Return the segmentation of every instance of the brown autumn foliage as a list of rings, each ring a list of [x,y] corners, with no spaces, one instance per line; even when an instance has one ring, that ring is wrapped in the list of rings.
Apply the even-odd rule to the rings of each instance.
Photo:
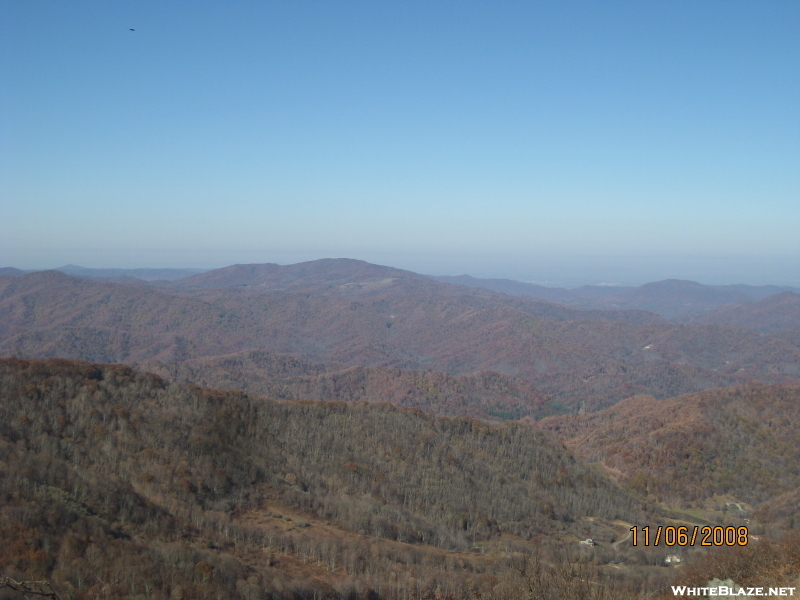
[[[425,598],[488,598],[508,576],[513,556],[526,554],[544,534],[614,540],[613,520],[641,521],[648,518],[643,504],[576,460],[545,435],[519,423],[492,424],[470,419],[453,419],[377,403],[277,401],[177,384],[123,366],[59,360],[37,361],[5,359],[0,366],[0,573],[17,581],[47,581],[65,598]],[[568,559],[570,572],[580,570],[577,559]]]
[[[707,314],[715,314],[715,310],[735,304],[754,303],[769,297],[788,292],[799,293],[800,289],[784,286],[766,285],[762,286],[738,285],[705,285],[691,281],[671,279],[648,283],[638,287],[589,285],[573,289],[555,288],[503,279],[480,279],[467,276],[433,276],[436,281],[472,287],[480,287],[511,295],[530,296],[574,307],[599,309],[635,309],[653,312],[667,319],[685,321]],[[752,328],[740,322],[730,322],[726,324]],[[781,323],[797,328],[795,320]]]
[[[795,383],[800,375],[800,349],[789,340],[730,327],[675,325],[644,311],[580,310],[530,298],[505,296],[491,291],[443,284],[416,274],[355,261],[316,261],[287,267],[272,265],[241,265],[202,274],[161,287],[124,285],[74,278],[55,271],[0,278],[0,354],[32,358],[61,357],[100,361],[173,363],[222,356],[249,349],[284,354],[317,362],[337,361],[345,367],[362,366],[441,371],[457,377],[480,371],[492,371],[518,377],[551,400],[556,411],[594,410],[639,393],[664,398],[700,390],[737,384],[756,377],[769,383]],[[255,370],[242,375],[253,379],[269,377]]]
[[[800,487],[780,495],[758,506],[751,517],[758,522],[768,524],[767,528],[775,534],[788,531],[800,530]]]
[[[755,302],[738,303],[721,307],[706,314],[692,318],[691,323],[702,324],[730,325],[749,329],[766,334],[789,330],[800,331],[800,294],[786,291]]]
[[[315,363],[288,356],[253,350],[228,355],[171,363],[145,363],[136,366],[174,380],[220,389],[235,389],[280,399],[304,399],[330,401],[353,401],[386,402],[402,407],[415,408],[438,414],[497,420],[514,420],[529,416],[538,418],[555,412],[546,407],[550,400],[522,379],[496,372],[487,371],[456,376],[436,371],[403,370],[394,368],[357,366],[346,368],[336,363]]]
[[[630,489],[662,502],[678,504],[690,504],[715,495],[730,494],[749,503],[762,503],[800,486],[800,386],[783,386],[752,383],[739,387],[708,391],[665,400],[648,397],[633,397],[595,413],[549,417],[539,422],[538,426],[554,435],[578,456],[590,462],[600,462],[623,478]]]
[[[800,576],[800,532],[794,531],[776,538],[764,538],[758,541],[752,541],[745,546],[726,547],[696,555],[680,574],[676,585],[702,586],[712,579],[731,579],[741,587],[797,587]]]

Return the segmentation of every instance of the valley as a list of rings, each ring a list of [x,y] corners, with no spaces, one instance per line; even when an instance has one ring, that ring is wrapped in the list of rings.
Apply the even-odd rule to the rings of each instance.
[[[258,350],[316,363],[337,363],[344,368],[357,366],[445,372],[456,377],[486,370],[517,378],[547,398],[556,411],[595,410],[640,393],[662,398],[757,380],[767,383],[788,384],[800,382],[800,349],[794,339],[793,318],[799,307],[788,303],[785,327],[767,334],[734,325],[675,323],[640,309],[577,309],[547,301],[440,283],[410,272],[341,258],[292,265],[238,265],[148,286],[122,284],[77,278],[53,271],[0,277],[0,355],[33,358],[56,356],[92,361],[171,365]],[[252,381],[273,377],[249,361],[245,377]]]
[[[585,289],[580,303],[555,290],[549,300],[518,292],[525,284],[482,287],[342,258],[291,265],[240,265],[198,273],[147,272],[148,280],[121,271],[0,271],[0,467],[3,483],[0,522],[5,543],[0,559],[7,577],[32,581],[40,574],[66,597],[251,598],[491,599],[556,598],[619,598],[668,597],[669,582],[689,581],[740,556],[720,549],[681,548],[677,566],[666,563],[674,548],[631,546],[631,526],[745,526],[764,543],[739,552],[773,552],[786,567],[774,572],[774,581],[784,583],[793,577],[791,535],[798,516],[800,397],[799,305],[794,291],[661,283],[625,291],[625,298]]]

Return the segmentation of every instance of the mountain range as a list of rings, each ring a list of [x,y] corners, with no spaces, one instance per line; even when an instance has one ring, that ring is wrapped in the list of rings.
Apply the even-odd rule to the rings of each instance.
[[[599,588],[616,598],[632,598],[646,586],[665,590],[672,573],[664,570],[662,549],[629,547],[625,537],[633,524],[749,526],[754,534],[788,532],[799,522],[800,298],[793,290],[666,281],[625,289],[597,286],[542,300],[505,281],[491,288],[348,259],[329,259],[294,265],[239,265],[195,273],[127,273],[0,270],[0,356],[14,357],[0,360],[0,529],[4,540],[0,564],[10,578],[42,574],[68,597],[259,598],[430,598],[526,598],[541,581],[551,581],[541,598],[588,597]],[[724,555],[711,568],[699,561],[686,573],[724,572]],[[775,582],[796,573],[782,566]]]
[[[584,286],[573,289],[555,288],[505,279],[483,279],[463,275],[459,276],[432,276],[436,281],[492,290],[510,295],[529,296],[581,308],[591,308],[610,309],[629,308],[651,311],[671,320],[691,321],[692,317],[704,314],[727,305],[755,302],[788,291],[795,295],[800,294],[800,288],[769,285],[756,286],[744,285],[705,285],[692,281],[672,279],[649,283],[638,287],[609,285]],[[799,329],[800,323],[796,319],[792,324],[792,328]]]
[[[522,405],[558,411],[593,410],[639,393],[661,398],[742,383],[755,378],[767,383],[800,382],[800,346],[793,326],[797,308],[792,291],[779,295],[784,314],[768,334],[734,325],[745,321],[747,314],[774,314],[761,306],[775,301],[773,297],[736,307],[738,312],[720,316],[721,323],[673,323],[651,312],[635,309],[581,309],[527,297],[444,283],[411,272],[347,259],[331,259],[293,265],[236,265],[154,285],[131,285],[73,277],[54,270],[0,277],[0,355],[36,358],[56,356],[94,361],[168,365],[205,359],[209,383],[218,381],[208,360],[248,350],[257,350],[317,363],[338,363],[342,368],[363,367],[443,372],[457,378],[479,372],[495,372],[517,390],[530,389]],[[251,362],[245,366],[252,390],[267,391],[273,373]],[[492,411],[520,416],[520,403],[512,407],[495,406]],[[356,376],[336,376],[337,381],[359,386]]]
[[[639,286],[601,285],[586,285],[571,289],[545,286],[506,279],[480,279],[468,275],[452,276],[430,276],[429,278],[440,282],[494,291],[508,295],[527,296],[580,308],[614,309],[627,308],[651,311],[671,320],[688,321],[692,318],[731,304],[751,303],[785,292],[800,294],[800,288],[774,285],[706,285],[691,281],[672,279],[649,283]],[[346,259],[325,259],[294,265],[282,266],[275,264],[247,265],[235,265],[221,269],[100,269],[69,265],[54,269],[77,277],[137,285],[158,285],[182,279],[181,286],[198,287],[261,286],[280,290],[291,279],[299,277],[308,283],[315,277],[322,282],[328,277],[335,277],[337,263],[341,280],[345,284],[354,274],[351,268],[343,267],[353,262]],[[367,275],[370,268],[375,276],[388,276],[390,271],[407,276],[412,272],[361,263],[364,268],[361,275]],[[0,275],[16,276],[31,272],[10,267],[0,268]],[[794,329],[800,328],[796,320],[789,324]],[[192,276],[210,273],[204,277]]]

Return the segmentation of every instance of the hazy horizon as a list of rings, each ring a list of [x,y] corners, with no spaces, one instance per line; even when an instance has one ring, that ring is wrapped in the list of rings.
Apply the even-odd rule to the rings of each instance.
[[[800,277],[791,278],[781,275],[780,264],[761,265],[762,276],[748,279],[737,278],[734,269],[727,271],[717,270],[717,277],[699,276],[708,271],[711,260],[683,261],[665,262],[660,265],[613,264],[609,265],[598,259],[566,260],[533,266],[480,264],[460,268],[453,262],[449,268],[446,260],[427,263],[431,268],[419,268],[427,261],[407,259],[398,262],[382,261],[379,256],[375,261],[364,258],[357,259],[389,267],[399,268],[430,276],[454,276],[465,275],[485,279],[507,279],[553,287],[575,288],[584,285],[605,285],[636,286],[667,279],[691,280],[706,285],[770,285],[800,287]],[[186,269],[211,270],[238,264],[258,264],[271,263],[283,265],[295,264],[306,260],[287,260],[242,260],[224,264],[180,263],[140,264],[84,263],[66,262],[59,264],[43,264],[25,267],[5,264],[0,267],[12,267],[28,271],[50,270],[71,266],[93,269]],[[307,259],[316,260],[323,258],[354,258],[332,256]],[[758,266],[750,264],[750,269]]]
[[[638,284],[672,277],[712,284],[771,284],[800,286],[800,179],[796,163],[800,152],[800,2],[637,2],[489,3],[474,2],[190,3],[11,0],[0,4],[0,264],[26,269],[76,264],[91,267],[219,267],[235,263],[292,263],[326,257],[350,257],[431,274],[467,274],[575,287],[587,283]]]

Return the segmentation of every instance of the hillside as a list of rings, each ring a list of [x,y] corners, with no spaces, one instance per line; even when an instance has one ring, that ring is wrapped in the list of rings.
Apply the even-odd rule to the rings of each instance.
[[[800,525],[800,487],[799,487],[762,504],[753,512],[752,517],[756,521],[769,524],[768,529],[773,533],[779,535],[788,531],[797,530]]]
[[[800,382],[800,349],[792,341],[732,327],[676,325],[639,310],[581,310],[542,301],[440,283],[415,274],[355,261],[334,260],[279,267],[272,265],[233,267],[189,277],[223,282],[250,281],[252,285],[190,289],[183,280],[154,287],[123,285],[71,277],[56,271],[32,273],[15,277],[0,277],[0,355],[34,358],[59,357],[108,362],[169,363],[211,358],[252,349],[290,355],[309,362],[339,362],[343,368],[357,366],[443,372],[456,377],[489,370],[521,379],[541,395],[549,396],[558,410],[593,410],[637,393],[665,397],[758,379],[771,383]],[[227,275],[244,271],[248,278],[231,280]],[[267,377],[256,369],[246,376],[255,379]],[[281,290],[262,287],[281,284]]]
[[[707,286],[691,281],[670,279],[658,282],[653,282],[625,291],[605,301],[618,308],[636,308],[654,312],[666,318],[671,319],[689,314],[698,314],[723,305],[750,299],[745,293],[739,290],[721,289],[717,286]]]
[[[740,327],[766,334],[776,333],[787,330],[794,331],[800,331],[800,294],[789,291],[773,295],[758,301],[732,305],[722,307],[703,315],[691,319],[690,324],[711,324]]]
[[[781,386],[753,383],[733,388],[709,391],[663,400],[640,396],[630,398],[592,414],[549,417],[539,422],[538,427],[554,435],[579,457],[590,462],[598,462],[625,482],[628,488],[662,502],[686,506],[700,506],[705,499],[721,495],[730,495],[739,500],[753,505],[769,501],[800,486],[800,386]]]
[[[673,279],[648,283],[641,286],[583,286],[573,289],[553,288],[505,279],[481,279],[464,275],[460,276],[439,276],[431,277],[437,281],[490,290],[517,296],[530,296],[578,308],[591,309],[635,309],[649,311],[671,320],[684,321],[730,305],[759,301],[773,295],[789,292],[799,293],[800,289],[785,286],[705,285],[691,281]],[[701,319],[697,322],[722,324],[722,321]],[[745,326],[731,321],[732,325]]]
[[[771,337],[782,340],[788,343],[796,348],[800,349],[800,330],[784,330],[771,335]]]
[[[234,354],[167,364],[157,363],[142,363],[141,368],[161,375],[173,381],[189,382],[219,389],[237,389],[274,398],[337,401],[389,402],[397,406],[420,409],[431,413],[496,420],[518,419],[528,416],[538,418],[554,412],[546,408],[549,398],[540,393],[524,380],[500,373],[487,371],[458,376],[436,371],[422,371],[360,366],[345,368],[338,364],[303,361],[287,355],[279,355],[261,351],[249,350]]]
[[[322,259],[313,261],[283,266],[275,264],[239,264],[213,270],[176,280],[170,284],[172,288],[195,289],[240,287],[268,291],[277,291],[305,293],[332,293],[374,288],[400,283],[410,284],[418,288],[431,289],[437,287],[427,278],[412,272],[352,259]]]
[[[548,287],[535,284],[507,279],[488,278],[477,278],[467,275],[457,276],[429,276],[434,280],[445,283],[490,290],[510,295],[529,296],[554,302],[562,302],[567,303],[576,296],[571,290],[555,287]]]
[[[0,570],[12,579],[47,579],[68,598],[200,598],[206,596],[232,598],[403,598],[411,596],[465,598],[469,588],[490,597],[505,571],[511,545],[517,553],[542,534],[612,540],[620,534],[611,521],[638,522],[648,518],[641,503],[574,458],[541,432],[517,423],[493,425],[474,420],[445,418],[374,403],[272,401],[177,384],[126,367],[60,360],[38,361],[0,360],[0,505]]]
[[[116,362],[143,357],[156,357],[173,360],[203,352],[222,353],[229,348],[224,341],[226,334],[221,326],[220,313],[209,303],[162,292],[145,287],[124,285],[77,278],[55,271],[43,271],[12,278],[0,278],[0,353],[17,356],[60,357]]]

